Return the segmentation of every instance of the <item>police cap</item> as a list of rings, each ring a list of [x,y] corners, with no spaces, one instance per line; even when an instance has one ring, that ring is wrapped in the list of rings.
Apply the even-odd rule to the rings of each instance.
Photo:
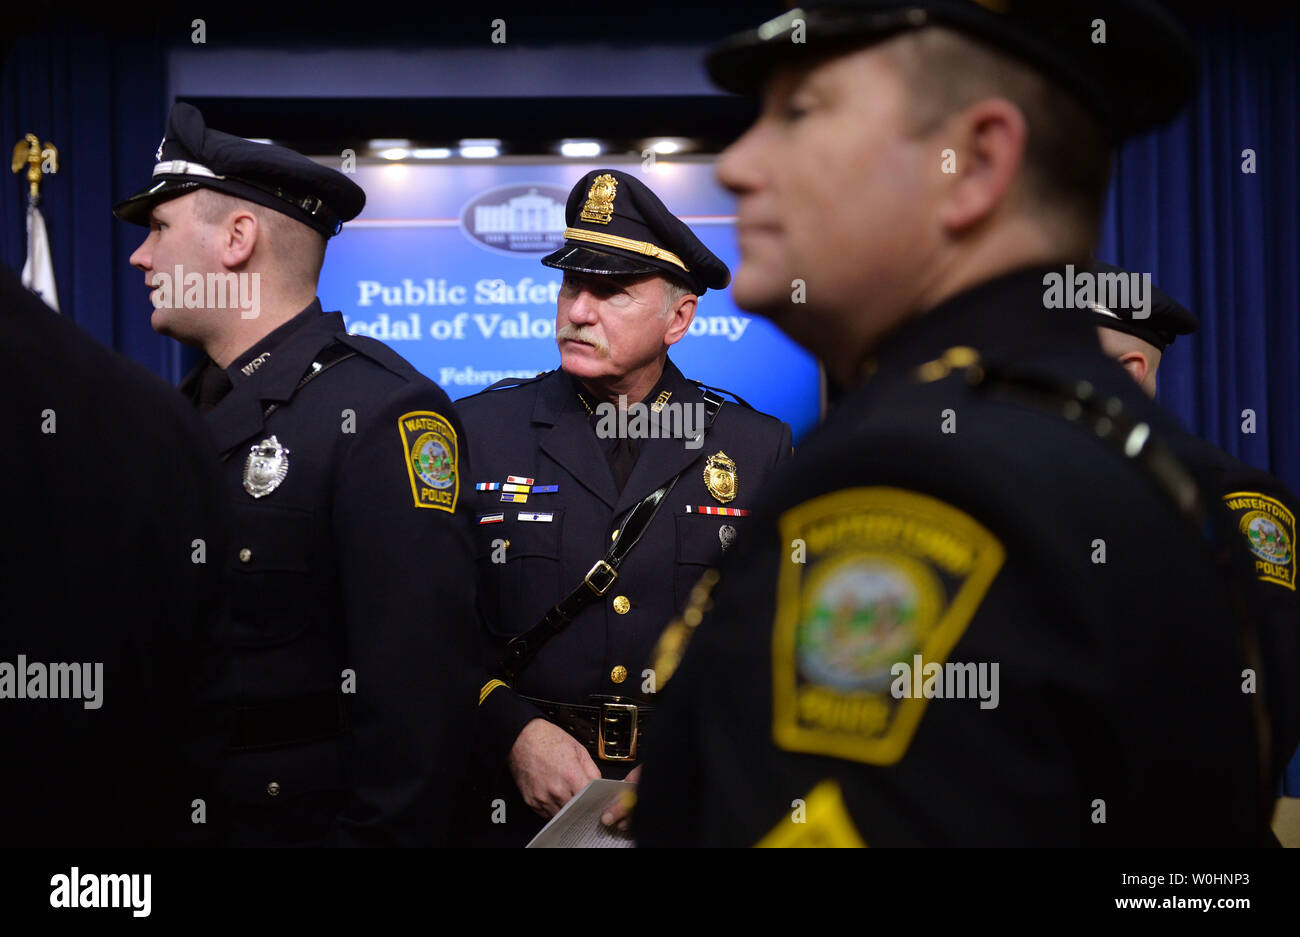
[[[234,135],[207,128],[200,110],[184,102],[172,106],[165,136],[156,153],[152,185],[115,205],[114,215],[124,221],[147,226],[152,206],[203,187],[244,199],[281,212],[330,238],[338,232],[343,223],[357,216],[365,205],[365,191],[342,173],[323,166],[290,149],[272,144],[256,143]]]
[[[982,42],[1052,78],[1091,109],[1118,140],[1171,119],[1191,94],[1195,81],[1195,58],[1191,42],[1178,23],[1154,0],[856,0],[807,0],[802,6],[719,44],[708,55],[707,66],[713,80],[725,89],[753,95],[775,67],[797,57],[865,45],[925,26],[942,26]]]
[[[1117,304],[1106,306],[1092,303],[1091,308],[1097,319],[1097,325],[1136,336],[1163,351],[1177,336],[1195,332],[1200,324],[1197,317],[1186,308],[1153,284],[1151,288],[1150,305],[1147,316],[1134,318],[1134,309]],[[1133,275],[1130,271],[1097,260],[1092,266],[1094,274],[1118,274],[1129,280]]]
[[[629,173],[613,169],[597,169],[586,174],[572,189],[566,207],[565,244],[540,262],[550,267],[598,275],[627,275],[655,273],[682,281],[698,295],[710,288],[721,289],[731,281],[727,266],[704,245],[685,223],[672,214],[648,186]]]

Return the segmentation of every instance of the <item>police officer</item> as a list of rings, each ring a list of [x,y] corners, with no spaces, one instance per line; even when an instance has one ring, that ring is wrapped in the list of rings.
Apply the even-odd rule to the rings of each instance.
[[[1244,574],[1240,579],[1259,617],[1263,672],[1260,690],[1269,702],[1274,777],[1285,773],[1283,792],[1290,797],[1300,796],[1300,757],[1294,756],[1300,738],[1294,685],[1282,678],[1300,654],[1300,592],[1296,590],[1295,519],[1300,502],[1281,480],[1244,462],[1189,432],[1174,437],[1180,455],[1190,466],[1205,474],[1207,494],[1228,510],[1232,543],[1239,548]],[[1166,350],[1178,335],[1194,333],[1200,323],[1188,309],[1153,284],[1148,307],[1138,311],[1132,302],[1092,303],[1102,350],[1122,365],[1150,398],[1156,395],[1158,367]],[[1132,277],[1133,272],[1102,262],[1094,262],[1093,272],[1109,277]]]
[[[763,94],[760,118],[718,161],[719,179],[736,193],[741,262],[733,292],[740,306],[766,314],[818,355],[847,392],[836,410],[768,486],[769,498],[711,588],[696,594],[655,664],[672,669],[633,825],[642,845],[1260,843],[1268,825],[1259,738],[1223,574],[1201,523],[1198,486],[1164,441],[1173,424],[1099,349],[1090,312],[1067,303],[1052,270],[1087,264],[1103,206],[1113,142],[1171,117],[1193,87],[1194,64],[1186,39],[1167,16],[1146,3],[983,4],[964,0],[845,1],[808,4],[718,47],[708,65],[724,88]],[[793,277],[807,282],[806,305],[789,303]]]
[[[225,509],[214,453],[199,420],[172,387],[99,343],[25,289],[16,274],[0,266],[0,431],[13,452],[3,471],[8,498],[0,555],[0,741],[5,763],[0,785],[0,828],[8,847],[207,845],[220,842],[225,817],[211,782],[228,737],[231,720],[214,705],[224,646],[221,558]]]
[[[792,453],[790,427],[684,377],[666,353],[688,333],[700,295],[728,284],[729,271],[638,177],[620,169],[592,170],[574,186],[566,206],[566,243],[541,262],[564,271],[555,326],[561,367],[529,381],[505,381],[456,404],[471,438],[479,584],[491,666],[501,674],[482,688],[478,700],[488,769],[499,773],[470,812],[493,837],[478,841],[522,845],[590,779],[626,776],[654,745],[653,700],[658,681],[647,667],[648,653],[671,615],[705,571],[746,535],[757,493],[772,470]],[[504,823],[491,823],[496,798],[505,800]],[[610,821],[621,820],[623,807],[615,805]]]
[[[424,844],[442,841],[465,747],[461,732],[473,710],[461,704],[473,632],[472,578],[462,489],[464,436],[444,392],[384,345],[346,332],[340,313],[323,313],[315,292],[327,240],[364,207],[364,192],[347,177],[282,147],[257,143],[207,128],[197,108],[174,105],[149,187],[115,206],[118,218],[150,228],[131,260],[152,288],[154,330],[203,349],[206,358],[181,386],[206,419],[219,448],[232,528],[231,581],[234,659],[225,694],[236,708],[236,727],[223,783],[233,804],[235,844]]]

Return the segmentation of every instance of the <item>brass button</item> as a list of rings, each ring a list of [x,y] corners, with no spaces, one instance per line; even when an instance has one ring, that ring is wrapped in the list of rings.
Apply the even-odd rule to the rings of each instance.
[[[281,789],[279,783],[275,781],[273,781],[267,784],[266,790],[268,794],[273,797],[278,796]]]
[[[618,595],[613,600],[613,608],[619,615],[626,614],[630,610],[631,604],[628,598],[622,595]]]
[[[510,541],[509,539],[505,539],[503,543],[503,549],[508,549],[510,545]]]
[[[616,529],[611,536],[611,540],[612,542],[617,540],[620,533],[622,529]]]
[[[616,684],[620,684],[626,680],[628,673],[627,669],[622,665],[617,665],[612,670],[610,676],[611,681]]]
[[[250,561],[252,555],[251,550],[247,548],[242,548],[238,554],[240,561],[246,563]]]

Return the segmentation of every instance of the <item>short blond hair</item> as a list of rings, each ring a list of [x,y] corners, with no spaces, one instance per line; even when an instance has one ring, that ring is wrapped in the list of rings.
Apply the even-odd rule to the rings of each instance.
[[[279,269],[297,282],[317,283],[322,268],[327,240],[316,231],[283,213],[253,202],[207,188],[201,188],[196,192],[195,212],[200,221],[211,225],[220,224],[235,210],[247,210],[256,216]]]

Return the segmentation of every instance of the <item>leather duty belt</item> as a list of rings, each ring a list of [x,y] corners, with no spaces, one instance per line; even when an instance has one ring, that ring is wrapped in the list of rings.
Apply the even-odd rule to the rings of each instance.
[[[309,743],[335,737],[346,731],[348,726],[347,712],[341,695],[336,692],[327,692],[307,696],[242,704],[236,706],[234,731],[231,743],[231,751],[256,751]]]
[[[644,499],[628,513],[619,528],[618,535],[603,558],[597,561],[578,584],[558,603],[546,612],[541,621],[528,631],[512,639],[505,648],[501,664],[507,682],[512,683],[548,641],[563,630],[587,606],[605,595],[617,579],[619,567],[650,525],[674,485],[686,470],[684,469]],[[724,402],[720,396],[704,391],[705,415],[702,433],[708,432]]]
[[[549,720],[558,725],[584,745],[596,761],[633,763],[641,760],[639,752],[644,743],[646,717],[653,712],[653,707],[642,705],[622,697],[593,697],[593,704],[574,704],[554,702],[524,696],[523,698],[537,706]]]

